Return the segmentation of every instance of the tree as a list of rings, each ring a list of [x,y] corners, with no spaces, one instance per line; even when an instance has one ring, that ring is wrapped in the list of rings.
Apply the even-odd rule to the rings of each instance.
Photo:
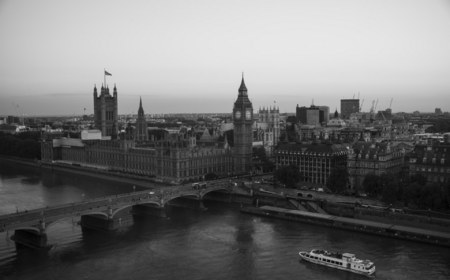
[[[397,200],[398,189],[398,185],[396,182],[392,181],[391,181],[386,184],[386,185],[382,187],[381,194],[381,200],[386,203],[389,204],[393,204],[398,201]]]
[[[296,183],[300,181],[302,179],[302,175],[299,171],[297,166],[293,165],[288,165],[290,166],[284,166],[276,170],[274,174],[275,179],[279,181],[287,187],[294,187]]]
[[[332,170],[328,179],[327,186],[328,189],[335,193],[342,193],[346,191],[348,184],[349,180],[349,176],[347,168],[343,166],[338,166]]]
[[[41,159],[41,154],[39,139],[39,134],[35,133],[25,132],[20,134],[14,135],[0,133],[0,154],[33,159]]]
[[[381,187],[380,180],[379,176],[378,176],[374,174],[369,174],[364,178],[363,185],[364,190],[369,197],[374,197],[372,198],[378,197],[378,196],[381,192]]]
[[[433,183],[424,187],[423,197],[422,201],[422,205],[421,205],[423,209],[427,209],[440,210],[445,208],[444,205],[445,197],[444,199],[444,194],[440,187],[437,183]]]
[[[253,150],[253,161],[256,167],[258,168],[264,172],[269,172],[273,171],[274,167],[274,163],[267,158],[266,153],[264,147],[254,147]]]
[[[421,198],[421,193],[420,188],[421,190],[421,186],[418,182],[413,182],[405,186],[402,195],[402,200],[405,206],[415,208],[419,207],[418,206],[418,204]]]
[[[289,142],[296,142],[297,138],[297,134],[295,128],[295,123],[290,124],[292,125],[286,125],[286,133],[287,139],[284,140],[287,140]]]
[[[209,180],[214,180],[218,178],[218,176],[214,173],[210,172],[210,173],[205,174],[204,179],[208,181]]]
[[[421,174],[415,174],[410,177],[410,182],[416,182],[420,185],[424,186],[425,185],[427,181],[426,177]]]
[[[265,147],[259,146],[261,147],[254,147],[253,150],[253,154],[254,158],[260,161],[265,161],[267,159],[266,152],[264,148]]]

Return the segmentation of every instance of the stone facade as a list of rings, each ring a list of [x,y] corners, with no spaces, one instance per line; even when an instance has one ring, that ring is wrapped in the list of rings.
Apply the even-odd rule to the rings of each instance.
[[[348,169],[351,189],[356,190],[362,190],[364,178],[369,174],[380,175],[384,173],[389,173],[397,175],[401,172],[404,165],[405,150],[399,147],[392,147],[391,142],[373,143],[360,141],[354,144],[353,148],[348,158]]]
[[[220,176],[230,175],[233,171],[233,157],[230,149],[225,147],[203,147],[191,146],[189,137],[181,135],[171,135],[163,140],[153,142],[152,146],[139,147],[134,140],[87,140],[64,138],[51,140],[42,142],[41,149],[42,161],[48,163],[53,162],[101,169],[116,172],[154,177],[164,181],[179,182],[190,180],[201,180],[206,173],[214,173]]]
[[[437,142],[424,145],[423,143],[415,146],[413,151],[409,155],[409,171],[410,175],[420,174],[426,178],[428,182],[442,183],[446,184],[450,183],[450,143],[441,143]]]
[[[148,141],[148,137],[147,124],[144,112],[142,105],[142,98],[140,98],[140,101],[138,111],[138,116],[136,121],[135,140],[138,142],[143,142]]]
[[[118,128],[118,102],[117,89],[114,85],[113,95],[111,97],[108,87],[102,86],[100,96],[98,96],[97,89],[95,86],[93,95],[94,99],[94,120],[95,128],[99,129],[102,133],[102,136],[109,136],[113,139],[117,138]]]
[[[258,116],[259,114],[258,122],[255,123],[256,136],[254,140],[262,142],[265,149],[267,155],[270,156],[272,155],[274,147],[278,144],[280,136],[280,119],[279,108],[272,107],[268,108],[259,109]]]
[[[331,173],[337,166],[345,167],[347,164],[347,156],[349,152],[349,149],[347,145],[339,144],[285,144],[280,146],[275,150],[276,168],[278,169],[283,166],[296,165],[303,176],[305,182],[320,186],[326,186]]]
[[[242,80],[238,97],[233,107],[234,125],[234,145],[233,149],[228,145],[226,136],[221,143],[214,137],[210,135],[207,128],[202,131],[207,141],[199,141],[201,146],[197,145],[195,132],[185,130],[181,130],[175,133],[162,133],[160,138],[152,137],[149,141],[141,99],[138,114],[138,118],[134,135],[131,127],[127,127],[125,134],[121,137],[102,138],[101,140],[86,140],[69,138],[43,139],[41,145],[41,157],[43,162],[47,163],[77,166],[151,177],[168,182],[181,182],[191,180],[202,180],[207,173],[213,173],[219,176],[228,176],[234,173],[250,172],[252,165],[252,136],[253,112],[252,105],[247,96],[247,91],[243,78]],[[94,92],[94,105],[96,112],[96,125],[100,125],[106,133],[113,133],[117,120],[117,92],[115,87],[113,98],[109,94],[109,90],[102,87],[102,93],[99,98],[95,87]]]
[[[247,89],[243,77],[240,85],[238,97],[234,104],[233,111],[234,137],[234,145],[233,149],[234,163],[234,169],[235,173],[246,173],[251,171],[252,167],[252,154],[253,132],[253,108],[247,94]]]

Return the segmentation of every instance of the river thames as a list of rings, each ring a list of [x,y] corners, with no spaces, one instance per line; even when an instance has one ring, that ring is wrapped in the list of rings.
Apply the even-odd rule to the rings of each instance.
[[[16,250],[14,242],[9,239],[13,232],[0,233],[0,274],[3,279],[213,279],[367,279],[367,277],[299,261],[298,251],[316,248],[355,253],[357,257],[374,261],[377,268],[376,279],[450,279],[450,249],[441,247],[312,225],[261,217],[240,213],[237,205],[205,201],[206,210],[202,210],[193,203],[187,203],[182,207],[167,207],[167,218],[151,217],[139,217],[132,226],[113,233],[95,232],[83,232],[80,226],[70,218],[48,225],[47,230],[49,244],[55,245],[49,252],[41,253],[30,250]],[[84,176],[30,167],[4,162],[0,160],[0,214],[4,214],[98,197],[134,191],[132,185]]]

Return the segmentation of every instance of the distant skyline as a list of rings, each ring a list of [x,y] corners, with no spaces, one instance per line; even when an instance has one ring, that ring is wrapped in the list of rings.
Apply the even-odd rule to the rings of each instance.
[[[110,90],[117,84],[119,99],[119,114],[137,113],[141,96],[145,114],[231,112],[238,93],[242,71],[255,110],[276,104],[282,113],[295,111],[295,106],[324,105],[331,107],[329,112],[340,111],[340,98],[364,98],[363,111],[369,111],[372,101],[378,99],[378,110],[387,109],[393,97],[392,108],[393,112],[433,112],[437,106],[445,112],[450,110],[450,0],[302,0],[283,0],[279,1],[259,0],[221,0],[112,1],[2,0],[0,6],[0,115],[77,115],[93,113],[93,88],[103,86],[103,68],[113,75],[106,80]]]

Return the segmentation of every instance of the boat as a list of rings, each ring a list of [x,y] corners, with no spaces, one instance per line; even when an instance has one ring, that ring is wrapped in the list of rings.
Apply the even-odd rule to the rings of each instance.
[[[374,274],[376,269],[374,263],[368,260],[363,260],[356,258],[355,254],[348,253],[330,252],[324,250],[318,249],[314,249],[309,252],[303,251],[299,252],[300,257],[304,260],[309,262],[326,266],[330,267],[359,274],[364,275],[370,276]]]

